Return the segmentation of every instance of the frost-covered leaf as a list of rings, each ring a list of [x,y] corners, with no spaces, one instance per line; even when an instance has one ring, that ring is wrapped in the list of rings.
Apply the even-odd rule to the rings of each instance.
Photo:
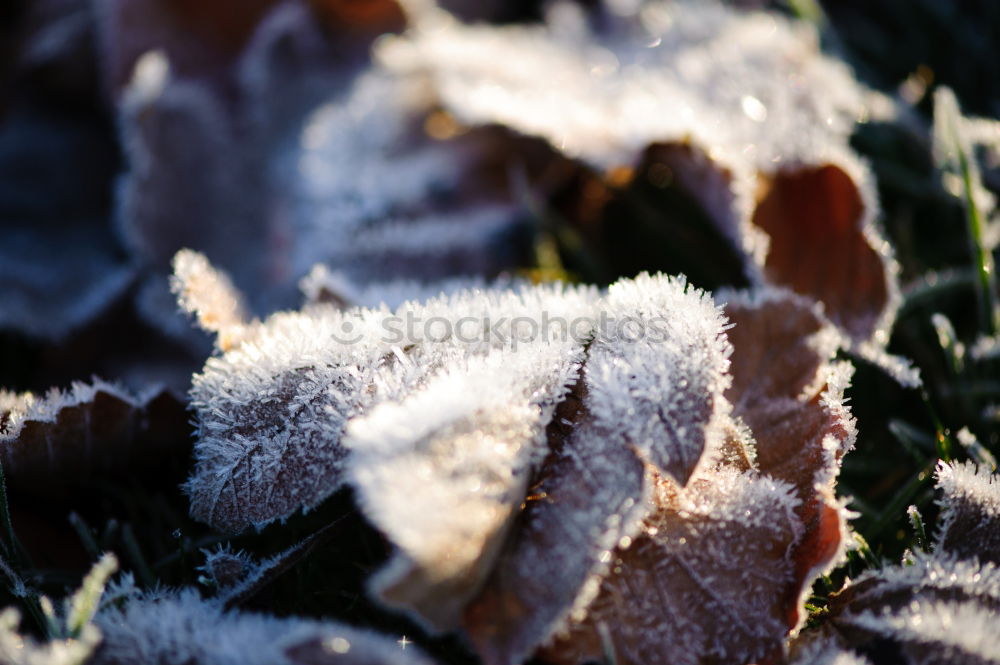
[[[588,406],[598,426],[608,438],[635,447],[648,462],[684,484],[704,460],[713,460],[724,439],[721,430],[728,423],[729,405],[721,396],[731,383],[728,375],[730,346],[725,336],[725,320],[708,294],[688,288],[684,281],[641,275],[634,280],[623,280],[610,287],[602,312],[609,318],[589,348],[586,369]]]
[[[28,492],[52,492],[58,482],[69,483],[95,475],[154,468],[165,459],[186,451],[190,443],[190,430],[183,404],[168,391],[155,388],[134,396],[122,388],[100,381],[89,384],[76,383],[66,392],[54,389],[44,396],[0,392],[0,457],[9,486]]]
[[[747,277],[786,286],[823,302],[828,315],[858,343],[874,338],[882,345],[899,300],[890,249],[874,226],[878,205],[869,173],[849,149],[848,139],[855,120],[867,114],[867,96],[843,65],[820,55],[815,34],[807,27],[764,12],[740,13],[713,2],[639,3],[634,14],[594,32],[565,4],[551,14],[547,27],[494,28],[434,20],[380,49],[381,60],[400,73],[420,72],[430,77],[445,108],[469,126],[497,123],[546,140],[566,155],[608,174],[612,191],[633,178],[649,177],[660,186],[680,186],[702,207],[721,234],[743,253]],[[548,76],[535,75],[544,66]]]
[[[574,613],[584,610],[599,588],[601,577],[608,572],[612,549],[636,533],[648,509],[645,497],[648,493],[645,466],[633,450],[623,445],[610,445],[600,430],[596,428],[578,398],[573,398],[570,407],[559,411],[550,436],[565,439],[542,468],[506,545],[487,583],[465,612],[464,628],[485,663],[490,665],[520,663]]]
[[[930,663],[1000,663],[1000,654],[995,637],[995,628],[1000,622],[1000,570],[997,565],[996,523],[1000,505],[994,476],[970,463],[941,463],[937,471],[941,510],[938,533],[932,553],[920,551],[907,557],[900,566],[890,566],[864,573],[831,599],[829,620],[823,628],[805,633],[800,640],[803,644],[826,643],[829,647],[870,656],[876,663],[888,658],[907,665]]]
[[[728,300],[724,309],[733,326],[727,333],[735,350],[732,356],[733,385],[726,395],[733,404],[733,413],[751,429],[756,442],[757,462],[763,472],[796,485],[805,499],[818,484],[831,487],[841,458],[853,444],[856,434],[853,421],[843,400],[842,392],[850,378],[849,368],[831,363],[839,345],[839,334],[808,300],[785,291],[765,290],[721,295],[719,299]]]
[[[246,325],[240,341],[223,355],[209,360],[191,391],[201,431],[195,472],[188,484],[195,516],[227,531],[263,524],[315,505],[342,484],[346,472],[363,511],[396,548],[394,558],[372,581],[381,600],[407,609],[434,628],[453,628],[459,621],[482,657],[491,665],[520,663],[562,628],[550,651],[563,663],[601,655],[598,629],[626,597],[635,610],[612,629],[617,649],[635,663],[679,641],[678,607],[653,605],[653,597],[702,593],[698,607],[728,608],[739,598],[749,614],[727,641],[710,631],[690,634],[672,658],[753,658],[773,655],[800,620],[803,590],[840,554],[844,516],[831,491],[841,455],[852,443],[853,427],[840,393],[849,373],[830,362],[840,338],[807,299],[782,293],[735,297],[730,305],[743,355],[731,381],[726,319],[709,297],[678,279],[643,275],[614,285],[600,298],[594,290],[514,284],[512,288],[463,291],[391,310],[347,308],[343,297]],[[668,575],[661,585],[636,584],[666,562],[689,571],[688,579]],[[673,550],[681,538],[706,541],[689,560]],[[755,459],[754,426],[759,426],[768,457]],[[782,429],[773,412],[802,422]],[[790,354],[784,365],[769,364],[779,349]],[[568,393],[582,362],[581,382]]]
[[[652,499],[657,511],[646,520],[638,534],[611,553],[609,573],[596,600],[586,609],[586,619],[542,651],[548,662],[576,664],[598,659],[609,648],[619,664],[656,663],[750,662],[780,653],[789,624],[786,590],[794,583],[793,545],[801,538],[802,526],[795,511],[798,501],[788,483],[722,468],[681,488],[665,477],[657,480]]]
[[[170,665],[316,665],[339,662],[344,665],[429,665],[430,661],[414,648],[402,649],[395,641],[362,629],[302,619],[281,619],[255,614],[242,614],[225,611],[220,604],[201,600],[193,589],[133,598],[121,609],[108,608],[98,616],[97,623],[103,635],[103,642],[94,665],[144,665],[151,663]]]
[[[757,658],[780,655],[784,639],[803,622],[802,599],[815,577],[835,564],[842,552],[845,527],[843,512],[832,491],[841,455],[853,444],[853,424],[841,398],[846,369],[829,364],[837,346],[837,335],[806,299],[788,293],[769,292],[731,296],[725,310],[731,324],[733,386],[725,394],[734,402],[733,415],[745,420],[724,425],[718,466],[697,472],[687,487],[681,488],[664,476],[656,476],[656,491],[643,526],[605,555],[610,571],[591,602],[580,605],[565,634],[560,634],[542,653],[556,662],[576,664],[600,658],[609,647],[619,662],[749,662]]]
[[[594,324],[602,327],[588,349],[584,391],[589,423],[567,440],[566,458],[547,462],[552,483],[538,482],[531,492],[545,497],[531,513],[530,537],[514,535],[525,547],[509,551],[473,609],[468,624],[483,647],[526,655],[570,609],[601,562],[601,555],[628,533],[638,518],[626,515],[642,501],[644,468],[636,452],[685,480],[704,457],[711,458],[722,445],[721,423],[727,421],[728,405],[723,398],[728,351],[721,314],[706,294],[689,289],[683,280],[644,276],[612,286],[598,314],[582,310],[559,322],[550,307],[533,313],[543,322],[547,316],[564,340],[524,345],[440,377],[398,405],[382,405],[349,426],[352,474],[366,512],[404,554],[374,580],[383,598],[399,603],[423,592],[427,598],[417,611],[438,628],[455,624],[470,596],[483,584],[512,517],[524,499],[533,467],[548,451],[537,446],[582,354],[582,342]],[[505,615],[516,602],[521,605],[508,626],[514,633],[488,638],[482,633],[497,629],[489,608],[496,594],[507,594]],[[559,568],[539,580],[536,566],[540,537],[558,549],[545,555]],[[523,594],[549,584],[544,605]],[[615,468],[628,469],[624,483]]]
[[[942,551],[933,555],[919,554],[909,563],[865,574],[835,598],[831,605],[831,619],[842,644],[875,659],[882,657],[910,665],[945,662],[961,664],[1000,663],[1000,654],[995,637],[995,627],[1000,621],[1000,573],[995,564],[958,559]]]
[[[834,491],[843,456],[853,447],[857,435],[854,421],[843,395],[853,372],[849,364],[832,362],[838,346],[838,332],[817,312],[817,307],[806,299],[787,292],[768,290],[754,293],[732,294],[724,310],[734,326],[728,333],[734,348],[732,359],[733,386],[726,395],[733,403],[733,412],[754,434],[757,468],[766,475],[792,484],[800,500],[798,515],[806,530],[795,546],[794,557],[798,595],[808,589],[812,579],[835,564],[843,554],[847,530],[845,514]],[[795,626],[804,619],[801,607],[795,606],[791,625]]]
[[[937,470],[938,486],[942,493],[940,501],[941,508],[940,525],[936,540],[936,551],[966,559],[978,558],[982,563],[991,562],[1000,566],[1000,477],[985,468],[978,468],[971,463],[958,464],[941,464]]]
[[[365,514],[397,546],[398,555],[373,580],[377,594],[388,603],[413,608],[419,617],[439,629],[457,627],[464,606],[485,580],[525,494],[536,462],[545,456],[545,430],[557,404],[575,378],[583,346],[578,340],[538,340],[514,351],[494,353],[431,379],[426,387],[398,403],[382,404],[348,426],[346,445],[352,451],[351,480]]]
[[[532,324],[543,322],[543,314],[569,322],[588,315],[597,293],[593,289],[522,285],[514,289],[458,292],[421,303],[409,302],[392,311],[385,308],[341,310],[333,306],[311,306],[298,313],[282,312],[248,328],[241,343],[222,356],[208,360],[204,372],[193,379],[192,402],[198,417],[199,436],[194,474],[188,484],[194,516],[223,530],[237,531],[287,517],[301,508],[311,508],[341,486],[345,450],[340,441],[346,422],[380,402],[400,399],[441,370],[474,355],[484,355],[503,348],[531,351]],[[552,371],[570,376],[571,355],[553,363]],[[529,335],[526,349],[518,347],[524,334]]]
[[[556,444],[491,579],[466,613],[466,631],[487,663],[518,663],[561,627],[570,629],[542,652],[562,663],[601,659],[610,633],[619,662],[700,661],[712,655],[751,658],[778,650],[786,634],[801,621],[800,598],[819,570],[831,566],[840,550],[843,518],[829,487],[817,498],[813,477],[831,481],[840,460],[832,456],[810,459],[815,443],[808,428],[792,432],[784,450],[809,476],[801,491],[795,485],[758,474],[751,429],[730,419],[730,406],[722,394],[729,385],[729,344],[719,337],[726,328],[720,313],[697,293],[684,295],[683,284],[642,277],[613,286],[604,304],[611,315],[643,322],[642,331],[667,335],[618,345],[619,367],[612,370],[596,360],[604,357],[599,345],[615,347],[600,337],[588,348],[583,387],[549,435]],[[727,392],[735,398],[760,394],[760,403],[789,394],[796,398],[810,384],[816,401],[823,382],[820,374],[837,348],[836,335],[813,314],[814,307],[803,299],[787,294],[785,307],[802,307],[814,328],[776,336],[763,321],[780,328],[784,312],[765,311],[768,303],[783,300],[773,293],[771,297],[744,297],[742,308],[732,308],[733,376],[739,381]],[[740,613],[747,585],[722,577],[722,569],[735,576],[760,567],[763,577],[754,589],[743,631],[728,631],[728,640],[711,633],[713,620],[682,622],[693,610],[687,603],[668,605],[698,580],[717,580],[719,587],[705,586],[695,607],[718,607]],[[681,427],[687,428],[679,442],[695,448],[694,487],[682,488],[650,465],[650,444],[665,446],[675,441]],[[828,344],[806,345],[798,385],[785,387],[787,368],[759,364],[758,353],[770,358],[778,347],[788,352],[797,335],[825,331]],[[677,427],[646,431],[632,424],[676,398],[694,405],[712,401],[711,409],[687,407]],[[850,427],[847,414],[830,393],[831,409],[815,405],[832,426]],[[717,503],[727,506],[703,520],[717,527],[712,532],[692,516],[691,504],[707,511]],[[669,551],[681,537],[691,540],[691,559]],[[661,571],[664,566],[687,566],[689,583]],[[781,541],[781,546],[744,548],[757,537]],[[626,376],[624,384],[646,390],[612,390],[611,377]],[[753,526],[770,521],[775,531],[762,533]],[[643,360],[621,370],[625,356]],[[676,474],[684,482],[692,469]],[[774,514],[785,514],[786,520],[774,522]],[[707,626],[702,633],[692,628],[697,623]],[[746,398],[738,411],[748,413]],[[594,384],[606,389],[592,395]],[[648,499],[651,479],[655,495]]]

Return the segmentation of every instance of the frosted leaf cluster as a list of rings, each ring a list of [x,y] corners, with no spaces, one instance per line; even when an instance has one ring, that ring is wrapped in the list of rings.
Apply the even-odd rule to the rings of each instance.
[[[859,343],[872,340],[884,345],[899,299],[891,250],[874,224],[879,212],[871,175],[847,145],[853,126],[886,104],[859,86],[843,64],[820,55],[815,33],[770,13],[741,13],[712,2],[644,2],[595,28],[567,3],[555,4],[545,27],[468,26],[434,14],[402,37],[380,44],[378,53],[384,66],[405,76],[417,72],[430,78],[444,108],[469,126],[497,123],[546,140],[557,150],[604,173],[629,172],[628,179],[666,179],[690,193],[721,232],[744,256],[744,270],[751,281],[783,285],[824,303],[828,316]],[[540,62],[545,64],[546,77],[535,75]]]
[[[831,605],[831,627],[803,634],[798,663],[810,663],[809,654],[858,654],[861,662],[870,662],[861,655],[876,656],[879,650],[892,650],[898,662],[910,665],[945,662],[963,664],[1000,662],[1000,649],[994,636],[1000,617],[1000,545],[994,537],[1000,527],[1000,483],[995,475],[970,463],[940,464],[937,471],[941,516],[932,552],[915,552],[900,565],[867,572],[835,596]]]
[[[261,322],[235,324],[243,331],[238,344],[209,360],[191,390],[197,418],[196,470],[187,484],[195,516],[229,532],[264,524],[318,504],[344,483],[352,485],[359,508],[395,547],[393,557],[370,581],[374,595],[437,630],[463,630],[487,663],[519,664],[541,646],[554,662],[581,663],[602,653],[596,627],[617,616],[611,639],[631,659],[652,659],[683,637],[685,657],[755,658],[781,651],[785,636],[800,622],[799,598],[814,577],[839,559],[845,519],[832,491],[841,455],[853,444],[853,423],[841,397],[850,370],[830,362],[840,337],[812,302],[786,292],[732,294],[724,312],[705,294],[672,277],[641,275],[600,292],[591,288],[521,284],[473,289],[376,309],[313,302],[298,312],[281,312]],[[690,612],[688,605],[729,611],[738,596],[741,631],[721,635],[706,620],[670,620]],[[406,320],[436,323],[412,327],[402,339],[392,337],[392,326]],[[771,410],[776,408],[796,425],[775,427]],[[781,350],[787,359],[778,366],[757,364]],[[621,615],[620,598],[633,608]],[[201,277],[198,284],[225,282]]]
[[[569,336],[560,342],[561,330],[552,330],[553,339],[536,336],[521,340],[531,329],[521,325],[543,322],[543,315],[566,322],[581,321],[588,326],[598,294],[592,287],[520,286],[511,289],[460,291],[421,303],[407,302],[395,309],[343,309],[327,304],[312,305],[299,312],[283,312],[247,326],[240,344],[225,354],[209,360],[203,372],[195,377],[191,397],[198,416],[199,442],[196,449],[196,470],[189,484],[193,514],[219,528],[232,532],[286,518],[301,508],[314,506],[342,485],[346,449],[340,442],[348,421],[384,402],[397,401],[423,387],[442,370],[459,371],[478,356],[505,355],[519,358],[514,366],[501,357],[492,358],[493,367],[503,369],[505,378],[481,398],[506,392],[505,404],[523,395],[524,407],[550,411],[572,374],[579,345]],[[437,408],[422,415],[450,417],[448,409]]]

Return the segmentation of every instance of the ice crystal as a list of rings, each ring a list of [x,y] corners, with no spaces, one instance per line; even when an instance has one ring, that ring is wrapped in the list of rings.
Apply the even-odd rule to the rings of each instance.
[[[938,549],[963,558],[977,557],[982,561],[1000,564],[1000,479],[986,468],[978,468],[970,463],[949,465],[941,464],[938,469],[938,488],[942,491],[941,506],[941,524],[936,540]]]
[[[957,559],[939,551],[932,555],[918,555],[912,565],[890,568],[862,576],[838,598],[834,605],[834,625],[848,644],[862,648],[873,640],[888,640],[896,645],[902,662],[912,665],[937,662],[969,663],[1000,662],[1000,655],[990,629],[1000,619],[1000,574],[995,565]]]
[[[421,72],[431,78],[445,108],[469,126],[498,123],[544,139],[566,155],[607,173],[634,167],[635,178],[646,171],[645,155],[695,197],[724,236],[745,255],[745,270],[751,279],[787,286],[825,303],[828,316],[860,343],[875,337],[882,346],[898,302],[894,261],[874,223],[879,208],[869,174],[847,145],[853,122],[867,114],[867,95],[842,64],[819,55],[816,36],[808,28],[765,13],[739,13],[715,3],[649,3],[601,30],[589,30],[582,21],[566,21],[564,4],[545,28],[466,26],[440,18],[417,23],[415,31],[381,46],[381,61],[399,73]],[[548,76],[534,75],[542,62]]]
[[[604,305],[611,324],[600,331],[589,349],[587,367],[587,400],[596,423],[605,436],[635,446],[649,462],[684,484],[703,459],[711,461],[722,444],[721,430],[729,415],[729,405],[720,397],[732,382],[728,375],[730,347],[724,336],[725,321],[708,294],[693,297],[682,284],[673,285],[642,275],[635,280],[619,282],[610,288]]]

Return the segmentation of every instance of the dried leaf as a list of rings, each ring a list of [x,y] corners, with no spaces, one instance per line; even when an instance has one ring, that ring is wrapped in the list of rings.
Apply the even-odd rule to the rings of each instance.
[[[190,442],[190,430],[183,404],[168,391],[153,389],[138,395],[133,395],[119,387],[99,381],[89,384],[76,383],[66,393],[53,388],[45,397],[0,391],[0,456],[9,487],[30,493],[55,491],[58,483],[69,484],[98,475],[124,472],[135,473],[142,469],[158,468],[164,459],[185,453]]]
[[[964,559],[978,558],[982,563],[991,562],[1000,566],[1000,482],[997,475],[967,462],[963,464],[940,464],[937,471],[938,482],[937,487],[942,491],[940,525],[936,540],[936,551]]]
[[[482,592],[468,605],[463,626],[483,661],[489,665],[521,663],[573,615],[580,616],[597,593],[601,579],[608,572],[614,547],[636,534],[648,510],[645,466],[633,450],[623,445],[608,445],[603,432],[589,423],[586,411],[578,413],[563,445],[544,466],[511,533],[508,542]]]
[[[352,450],[350,476],[365,514],[397,546],[398,554],[373,580],[374,591],[387,603],[413,609],[417,616],[438,630],[457,627],[462,610],[490,572],[497,553],[527,491],[534,462],[544,456],[544,431],[559,400],[575,379],[583,344],[574,341],[540,340],[514,351],[494,353],[437,376],[423,389],[397,404],[383,404],[349,425],[345,445]]]
[[[542,321],[542,312],[568,322],[585,315],[596,296],[594,289],[570,289],[559,286],[521,287],[507,291],[467,291],[433,299],[424,304],[407,303],[395,310],[339,310],[330,306],[312,306],[298,313],[280,313],[247,328],[240,344],[222,356],[208,360],[204,372],[193,379],[192,398],[199,426],[195,471],[187,487],[192,497],[192,515],[222,530],[235,531],[285,518],[301,508],[311,508],[341,486],[346,449],[339,442],[347,422],[380,402],[400,399],[424,384],[436,373],[469,356],[490,354],[491,349],[518,348],[521,324]],[[565,371],[572,364],[569,356],[553,368]]]
[[[1000,654],[993,634],[1000,617],[1000,573],[995,564],[957,559],[942,551],[932,555],[918,554],[907,565],[890,567],[863,575],[836,598],[831,606],[832,622],[843,644],[857,651],[911,665],[930,663],[1000,663]]]
[[[877,204],[872,193],[866,190],[870,185],[866,176],[834,164],[823,164],[811,167],[798,167],[761,177],[753,219],[754,225],[765,231],[770,241],[763,269],[769,282],[789,288],[823,303],[829,318],[855,340],[868,340],[879,330],[888,330],[883,319],[894,295],[894,279],[888,272],[883,239],[874,231],[871,220],[877,215]]]
[[[657,480],[652,501],[657,508],[631,543],[622,543],[611,556],[610,571],[597,598],[587,609],[587,618],[541,652],[544,659],[556,663],[580,663],[599,659],[607,648],[621,664],[662,663],[750,662],[780,653],[788,629],[785,605],[780,591],[793,580],[794,545],[801,537],[802,526],[795,511],[798,502],[789,484],[720,468],[682,488],[664,477]],[[603,624],[607,638],[602,640],[600,628]]]

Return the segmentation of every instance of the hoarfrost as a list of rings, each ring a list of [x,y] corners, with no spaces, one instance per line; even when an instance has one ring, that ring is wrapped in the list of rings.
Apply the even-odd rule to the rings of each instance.
[[[611,286],[604,302],[609,324],[597,334],[590,348],[586,367],[588,407],[604,436],[636,447],[649,462],[684,484],[702,460],[712,460],[723,443],[722,428],[728,419],[730,405],[720,398],[731,382],[728,372],[731,349],[725,335],[725,320],[708,294],[689,288],[683,280],[643,275]]]
[[[940,464],[937,470],[938,486],[942,493],[940,525],[936,539],[936,549],[963,558],[977,557],[983,562],[991,562],[1000,565],[1000,480],[986,468],[978,468],[970,462],[960,464]]]
[[[488,573],[526,491],[535,461],[544,457],[544,432],[556,405],[575,378],[583,347],[580,343],[535,343],[533,348],[476,358],[431,380],[425,388],[398,403],[383,404],[349,425],[345,445],[353,452],[349,473],[364,512],[396,545],[400,553],[373,581],[377,594],[390,603],[414,607],[420,616],[439,629],[456,627],[463,608]]]
[[[226,531],[237,531],[287,517],[301,508],[311,508],[341,486],[346,450],[339,442],[347,421],[383,401],[400,399],[442,370],[473,355],[486,355],[505,348],[531,353],[531,337],[542,332],[522,324],[543,322],[543,315],[566,321],[587,320],[597,295],[595,289],[526,285],[510,290],[464,291],[420,303],[408,302],[397,308],[339,310],[332,306],[312,306],[298,313],[279,313],[247,330],[243,342],[222,356],[208,360],[203,373],[195,377],[191,394],[199,429],[195,472],[187,487],[192,496],[192,515]],[[573,358],[565,356],[552,369],[566,372]]]
[[[162,460],[186,448],[189,443],[189,429],[185,412],[180,400],[164,389],[153,387],[135,395],[119,386],[97,380],[90,383],[74,383],[67,392],[52,388],[44,397],[29,393],[17,394],[0,390],[0,457],[9,485],[30,492],[55,492],[58,482],[73,482],[87,475],[154,467]]]
[[[943,662],[979,664],[1000,662],[994,632],[1000,617],[1000,571],[997,566],[999,548],[993,535],[1000,504],[994,476],[970,463],[941,463],[937,471],[941,510],[938,532],[932,552],[918,552],[909,556],[903,564],[866,572],[830,599],[828,633],[837,636],[835,644],[867,653],[879,646],[890,645],[899,662],[909,665]],[[800,638],[800,643],[827,642],[832,638],[809,631]]]

